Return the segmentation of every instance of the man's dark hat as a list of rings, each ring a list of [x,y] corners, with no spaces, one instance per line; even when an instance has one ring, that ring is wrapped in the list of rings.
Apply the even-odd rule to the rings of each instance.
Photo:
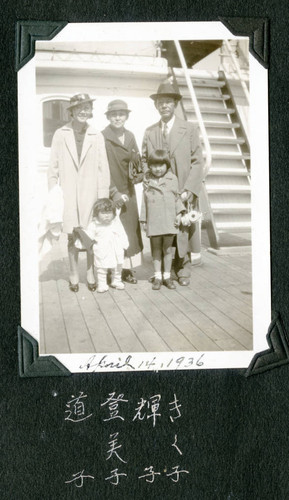
[[[111,101],[108,105],[107,110],[105,113],[107,116],[110,112],[117,111],[124,111],[128,113],[132,110],[128,110],[128,106],[126,102],[122,100],[118,99],[115,100]]]
[[[70,100],[70,104],[67,109],[72,109],[72,108],[82,104],[95,101],[95,99],[91,99],[89,95],[87,94],[75,94]]]
[[[170,97],[174,99],[181,100],[182,96],[179,92],[172,84],[167,82],[168,83],[163,83],[159,85],[158,89],[156,94],[153,94],[149,97],[155,101],[155,100],[160,97]]]

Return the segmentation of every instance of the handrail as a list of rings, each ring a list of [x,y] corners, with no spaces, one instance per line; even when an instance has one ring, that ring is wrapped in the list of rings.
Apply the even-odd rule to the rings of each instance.
[[[206,159],[205,163],[204,174],[204,178],[205,178],[210,168],[212,160],[211,148],[208,137],[198,103],[188,70],[186,62],[182,51],[181,46],[178,40],[174,40],[176,48],[184,73],[186,81],[188,87],[195,112],[197,117],[205,148]]]
[[[235,55],[233,52],[228,40],[224,40],[223,43],[227,49],[228,53],[231,58],[236,71],[243,89],[248,105],[250,102],[250,97],[247,86],[241,73],[240,69],[239,64]]]

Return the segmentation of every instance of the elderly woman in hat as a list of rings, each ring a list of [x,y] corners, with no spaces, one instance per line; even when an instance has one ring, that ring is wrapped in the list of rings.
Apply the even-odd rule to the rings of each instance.
[[[143,247],[140,228],[136,196],[134,184],[141,182],[143,177],[138,147],[133,133],[127,130],[124,125],[128,118],[130,111],[127,105],[123,100],[118,99],[109,103],[105,114],[110,124],[101,132],[104,136],[110,171],[111,181],[110,194],[117,207],[121,208],[120,218],[126,232],[129,242],[129,246],[125,253],[125,260],[122,273],[122,280],[135,285],[137,281],[132,272],[133,267],[141,264],[141,254]]]
[[[79,288],[78,261],[78,251],[75,246],[72,235],[73,229],[80,226],[85,229],[92,219],[92,208],[97,199],[109,196],[110,174],[103,135],[88,124],[87,120],[92,117],[92,102],[95,100],[90,98],[88,94],[76,94],[70,100],[71,121],[56,131],[52,141],[50,165],[48,171],[48,186],[50,190],[55,184],[59,183],[62,189],[64,198],[63,231],[68,234],[68,250],[70,269],[70,277],[69,286],[71,291],[77,292]],[[87,283],[89,290],[94,291],[96,287],[93,266],[93,255],[87,252]]]

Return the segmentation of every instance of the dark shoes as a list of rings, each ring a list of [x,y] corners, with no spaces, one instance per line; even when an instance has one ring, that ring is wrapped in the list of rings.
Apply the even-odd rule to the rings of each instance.
[[[78,292],[79,290],[79,286],[78,282],[77,284],[72,284],[69,280],[69,289],[73,292]]]
[[[172,279],[170,278],[168,279],[163,280],[163,284],[169,289],[176,289],[176,287]]]
[[[122,281],[128,283],[132,284],[136,284],[137,283],[137,279],[133,276],[132,272],[128,270],[129,271],[123,270],[122,275]]]
[[[92,283],[89,283],[87,280],[87,285],[88,289],[92,292],[96,291],[97,286],[96,282]]]
[[[79,284],[72,284],[69,280],[69,289],[73,292],[78,292],[79,290]],[[97,287],[96,283],[91,283],[87,282],[87,286],[90,291],[93,292],[95,291]]]
[[[162,284],[166,286],[169,289],[176,289],[176,287],[172,279],[171,278],[163,280],[162,280],[155,278],[154,278],[152,282],[152,289],[154,290],[158,290],[160,289]]]
[[[152,286],[153,291],[154,290],[160,290],[162,284],[162,280],[155,278],[154,278]]]
[[[179,285],[184,286],[188,286],[190,284],[190,280],[189,278],[181,277],[177,279],[179,280],[178,281]]]

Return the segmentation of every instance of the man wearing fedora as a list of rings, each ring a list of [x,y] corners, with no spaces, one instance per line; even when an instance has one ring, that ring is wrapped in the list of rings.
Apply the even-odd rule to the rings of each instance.
[[[48,187],[50,191],[58,182],[62,189],[64,202],[63,225],[63,230],[68,236],[68,252],[70,268],[69,287],[71,291],[75,292],[79,291],[78,258],[78,251],[75,247],[72,234],[74,229],[80,226],[85,229],[92,219],[92,211],[94,203],[100,198],[109,197],[110,174],[105,145],[103,135],[88,124],[87,120],[92,117],[92,104],[94,100],[86,93],[74,95],[70,100],[69,108],[71,115],[71,121],[57,130],[54,135],[52,141],[50,163],[48,170]],[[93,255],[87,254],[87,287],[93,292],[96,288],[93,267]]]
[[[172,171],[178,177],[181,198],[184,203],[190,203],[193,209],[198,207],[198,197],[201,189],[203,177],[203,157],[197,128],[191,123],[175,116],[175,110],[182,97],[178,90],[171,83],[167,82],[160,85],[156,94],[150,95],[162,119],[145,130],[142,148],[142,159],[144,173],[147,169],[147,162],[152,152],[158,149],[167,149],[170,158]],[[174,263],[174,269],[180,285],[185,286],[189,285],[191,272],[191,253],[200,254],[200,231],[199,224],[193,224],[189,226],[180,226],[178,235],[176,237],[176,249]]]

